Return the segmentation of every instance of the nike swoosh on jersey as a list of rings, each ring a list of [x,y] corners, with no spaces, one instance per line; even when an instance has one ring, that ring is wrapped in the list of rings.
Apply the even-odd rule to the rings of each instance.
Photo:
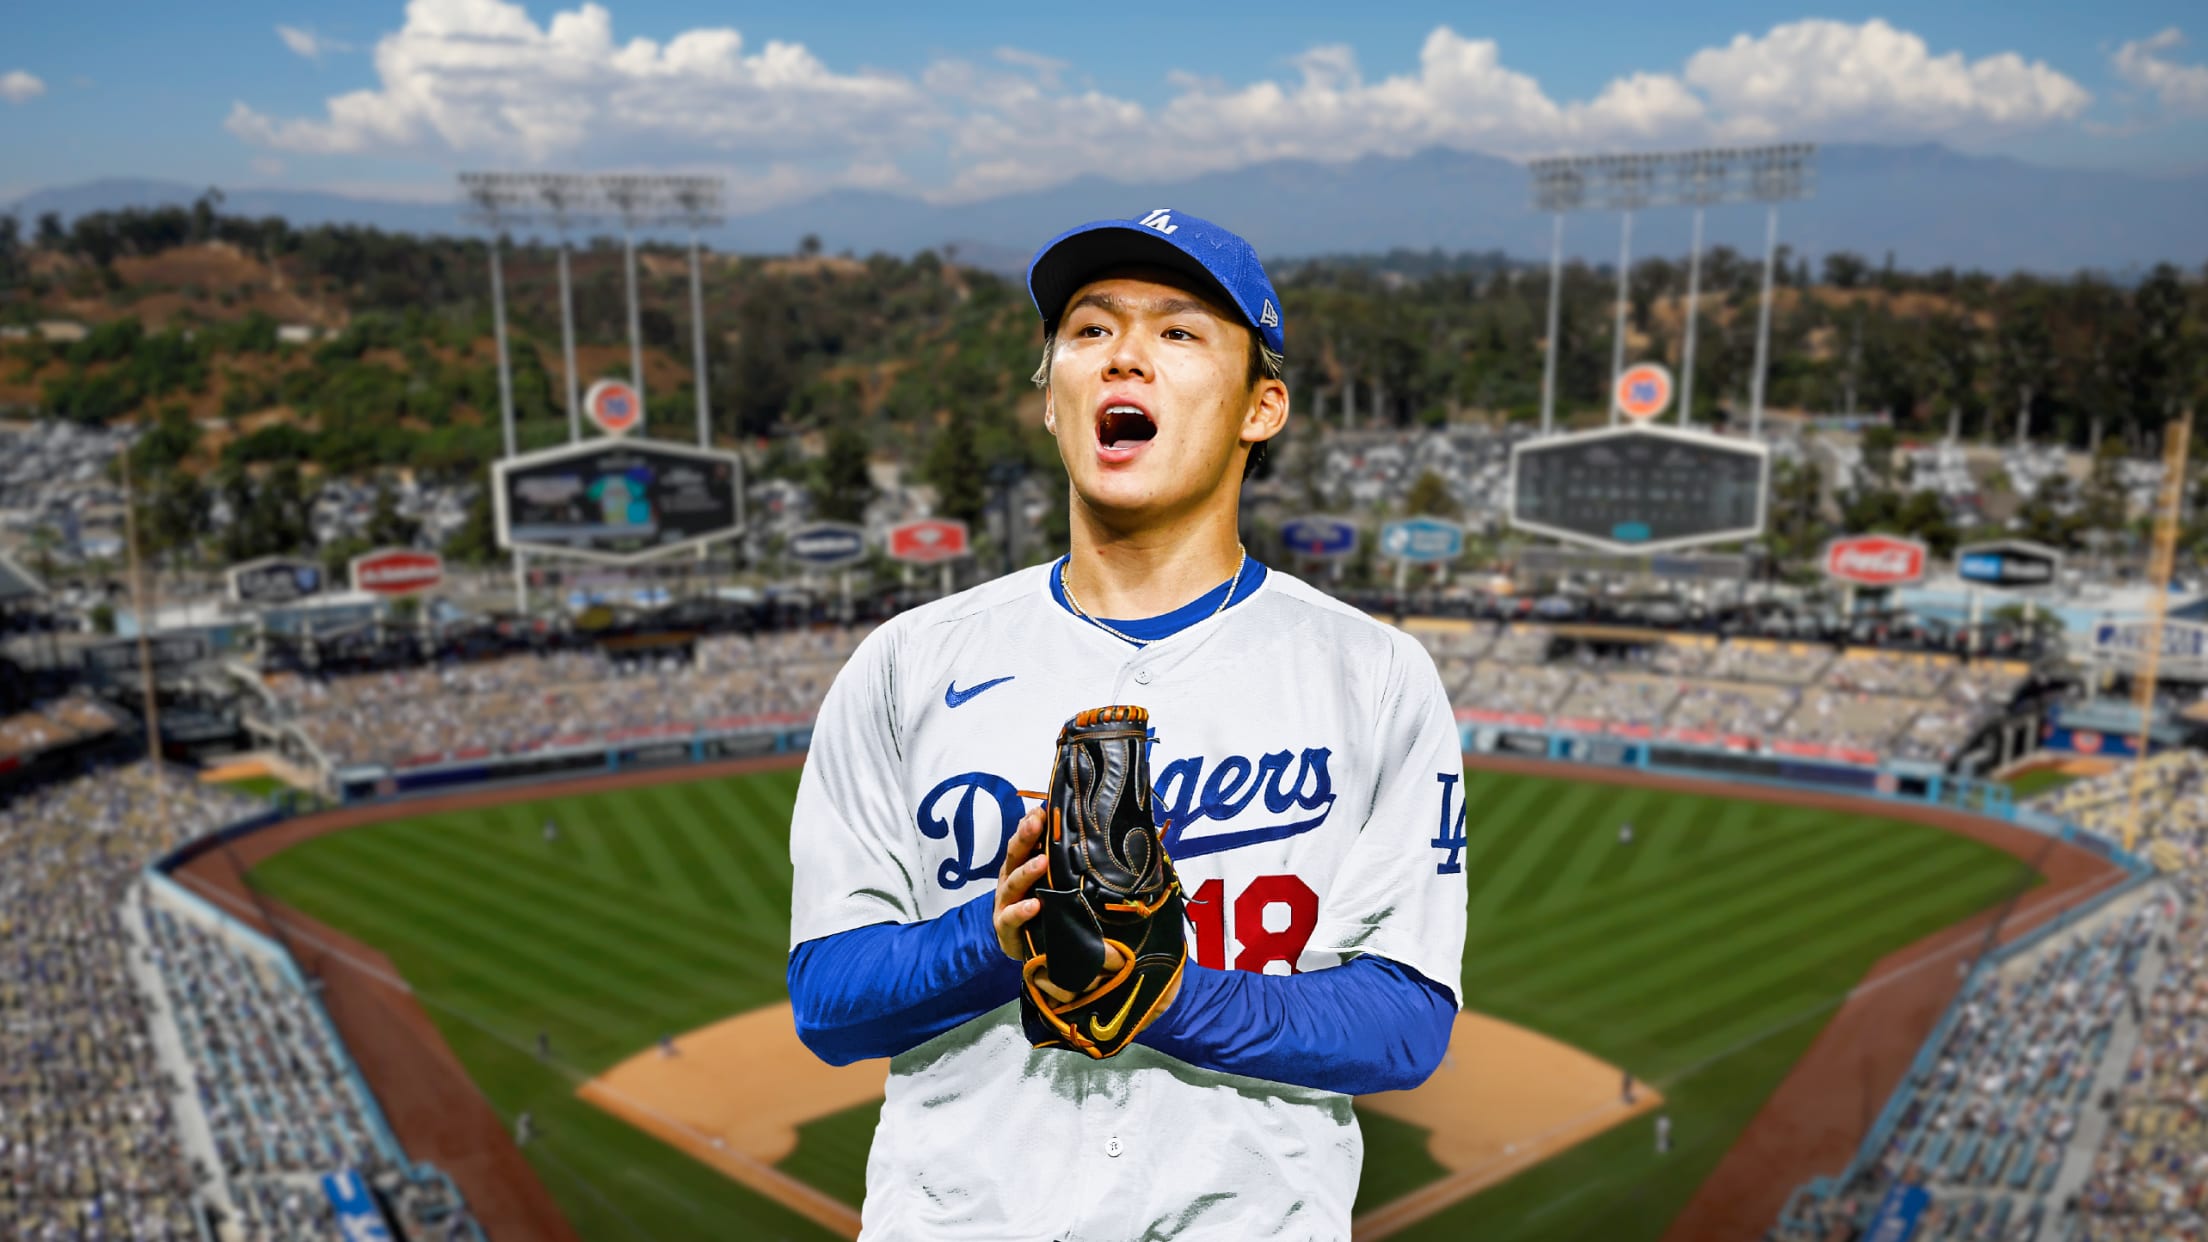
[[[980,694],[996,686],[1014,679],[1013,675],[1009,675],[973,685],[962,691],[956,687],[955,680],[947,685],[944,700],[946,707],[955,709]]]

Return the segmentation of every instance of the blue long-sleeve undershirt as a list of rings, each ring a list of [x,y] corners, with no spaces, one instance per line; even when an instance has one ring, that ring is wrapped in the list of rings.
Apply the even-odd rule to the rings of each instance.
[[[1448,990],[1398,962],[1367,954],[1338,967],[1286,977],[1187,965],[1177,999],[1137,1042],[1199,1068],[1347,1094],[1406,1089],[1423,1082],[1437,1068],[1446,1049],[1457,1006]],[[787,977],[798,1033],[807,1047],[832,1065],[897,1055],[1018,998],[1020,970],[998,947],[992,925],[993,893],[984,893],[937,918],[909,924],[876,924],[806,942],[792,950]]]

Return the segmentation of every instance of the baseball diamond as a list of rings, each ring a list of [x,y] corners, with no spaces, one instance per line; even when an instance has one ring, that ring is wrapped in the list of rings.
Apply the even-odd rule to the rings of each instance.
[[[787,833],[798,773],[789,767],[737,775],[649,774],[336,813],[342,832],[298,822],[238,848],[261,895],[387,956],[505,1126],[527,1112],[535,1134],[522,1152],[583,1239],[770,1237],[852,1236],[880,1070],[808,1065],[784,1038],[781,928],[789,916]],[[1415,1093],[1359,1101],[1367,1151],[1357,1205],[1358,1236],[1659,1239],[1834,1021],[1921,983],[1953,990],[1952,967],[1919,970],[1893,989],[1859,987],[1881,962],[2028,890],[2067,893],[2086,880],[2054,856],[2031,864],[2039,839],[1985,830],[1988,841],[1902,819],[1910,810],[1634,775],[1488,770],[1486,759],[1466,775],[1469,946],[1462,985],[1481,1022],[1523,1038],[1458,1042],[1456,1058],[1498,1048],[1498,1079],[1580,1064],[1609,1103],[1630,1074],[1642,1107],[1552,1153],[1544,1135],[1570,1116],[1534,1100],[1517,1135],[1465,1134],[1418,1098],[1449,1083],[1449,1070]],[[755,1117],[668,1108],[684,1089],[738,1071],[767,1082],[776,1066],[819,1089],[817,1102],[760,1096]],[[1849,1101],[1891,1089],[1858,1060],[1815,1088]],[[1945,993],[1886,1037],[1906,1061]],[[226,864],[209,857],[187,869],[188,884],[218,886]],[[1669,1154],[1656,1154],[1650,1131],[1658,1111],[1676,1135]],[[1795,1169],[1750,1170],[1784,1194]],[[1463,1116],[1497,1111],[1491,1097],[1464,1101]]]

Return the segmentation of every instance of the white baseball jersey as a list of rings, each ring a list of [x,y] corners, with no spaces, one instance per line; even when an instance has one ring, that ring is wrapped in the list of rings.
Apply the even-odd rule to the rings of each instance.
[[[1171,855],[1191,901],[1190,957],[1201,964],[1288,974],[1371,952],[1406,965],[1458,995],[1465,924],[1463,770],[1458,732],[1431,657],[1412,639],[1278,571],[1227,610],[1139,649],[1071,614],[1050,593],[1051,566],[1036,566],[894,618],[865,639],[831,687],[819,715],[793,814],[793,945],[871,924],[928,920],[994,888],[1007,842],[1027,807],[1015,791],[1047,786],[1059,728],[1080,709],[1119,703],[1146,706],[1152,724],[1151,773]],[[868,1166],[862,1240],[1347,1239],[1363,1152],[1349,1096],[1196,1068],[1135,1043],[1109,1061],[1028,1045],[1015,1001],[894,1058]]]

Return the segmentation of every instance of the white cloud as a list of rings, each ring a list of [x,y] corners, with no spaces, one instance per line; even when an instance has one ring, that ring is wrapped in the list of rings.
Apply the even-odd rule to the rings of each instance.
[[[2181,30],[2172,26],[2146,39],[2124,43],[2111,57],[2116,71],[2127,83],[2152,92],[2164,108],[2180,114],[2208,114],[2208,65],[2178,63],[2164,54],[2186,46],[2186,40]]]
[[[1972,135],[2029,128],[2076,118],[2092,100],[2080,84],[2043,63],[2005,52],[1968,62],[1957,52],[1934,55],[1922,37],[1874,18],[1857,26],[1823,19],[1780,24],[1760,39],[1738,34],[1727,46],[1699,51],[1687,63],[1684,79],[1710,102],[1724,135],[1743,138],[1846,136],[1879,139]]]
[[[273,178],[281,176],[285,168],[284,162],[280,159],[270,156],[260,156],[252,159],[250,163],[255,172],[266,177]]]
[[[915,74],[830,67],[800,44],[772,40],[754,49],[736,29],[692,29],[665,41],[615,38],[611,13],[592,1],[539,22],[510,0],[410,0],[403,25],[375,45],[376,85],[328,99],[322,116],[276,117],[237,101],[226,124],[242,140],[274,151],[328,155],[372,154],[578,167],[660,168],[711,161],[741,169],[736,192],[751,203],[782,201],[831,186],[904,186],[946,202],[1053,184],[1088,172],[1127,180],[1184,176],[1283,157],[1336,161],[1444,146],[1511,156],[1765,138],[1974,139],[2074,121],[2091,101],[2083,87],[2046,64],[2003,52],[1970,61],[1885,22],[1794,21],[1697,52],[1682,65],[1623,74],[1585,99],[1558,99],[1506,59],[1498,42],[1435,27],[1410,70],[1372,79],[1347,44],[1316,45],[1287,60],[1281,73],[1235,84],[1162,65],[1163,102],[1141,102],[1083,85],[1064,60],[1005,46],[973,60],[940,58]]]
[[[25,71],[19,69],[0,74],[0,98],[12,104],[23,103],[45,92],[46,86],[42,79]]]
[[[884,151],[926,123],[929,101],[906,78],[871,72],[836,74],[800,45],[772,40],[750,54],[734,29],[691,29],[662,44],[642,37],[616,44],[609,12],[594,2],[556,14],[541,28],[520,5],[498,0],[410,0],[403,27],[379,40],[373,55],[379,86],[331,98],[322,118],[277,119],[237,101],[225,125],[249,143],[300,153],[336,154],[429,149],[534,163],[612,158],[638,160],[714,151],[783,158]]]

